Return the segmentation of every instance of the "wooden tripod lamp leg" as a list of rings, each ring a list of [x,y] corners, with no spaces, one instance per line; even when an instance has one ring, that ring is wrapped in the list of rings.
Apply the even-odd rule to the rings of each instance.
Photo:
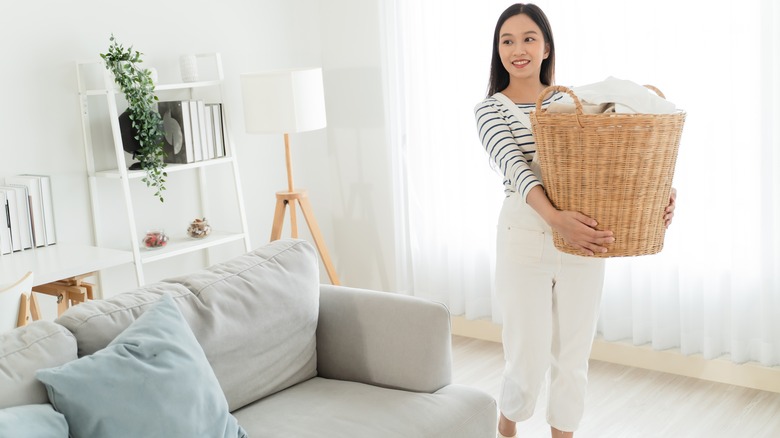
[[[276,197],[277,199],[271,236],[271,242],[280,239],[282,231],[286,207],[290,207],[291,221],[291,238],[298,238],[298,233],[295,203],[298,202],[300,206],[330,280],[332,284],[339,286],[340,282],[330,257],[322,235],[315,218],[305,190],[297,191],[294,188],[292,174],[291,154],[288,134],[284,133],[286,166],[288,179],[288,192],[277,192]]]
[[[290,219],[291,233],[291,237],[297,239],[298,237],[298,232],[297,219],[295,203],[290,201],[287,202],[290,212]]]
[[[281,237],[283,227],[285,211],[286,209],[287,203],[285,199],[277,193],[277,199],[272,228],[271,239],[269,240],[274,241],[280,239]]]
[[[303,193],[298,199],[303,214],[319,252],[327,273],[333,285],[339,285],[340,283],[339,279],[328,252],[327,247],[321,233],[306,193]]]
[[[291,150],[289,138],[289,133],[284,134],[286,168],[288,184],[288,193],[293,194],[295,193],[293,178],[291,154]],[[291,237],[294,238],[298,238],[297,215],[294,201],[288,198],[290,213]]]

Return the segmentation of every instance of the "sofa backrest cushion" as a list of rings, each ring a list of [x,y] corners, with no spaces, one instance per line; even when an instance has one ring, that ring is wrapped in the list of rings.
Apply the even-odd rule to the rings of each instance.
[[[104,300],[98,300],[92,301],[72,307],[54,321],[67,328],[76,338],[78,342],[78,357],[90,355],[104,348],[165,294],[171,295],[186,317],[191,319],[196,316],[187,312],[198,299],[188,289],[178,284],[162,283],[155,283],[145,287],[119,294]],[[186,304],[182,302],[191,302]]]
[[[50,321],[37,321],[25,326],[0,334],[0,409],[16,406],[35,404],[44,404],[49,402],[45,387],[35,378],[35,374],[38,369],[62,365],[77,358],[76,338],[63,327]]]
[[[57,321],[72,331],[78,340],[80,355],[89,354],[105,346],[165,292],[171,294],[203,349],[225,394],[231,411],[310,378],[316,375],[316,331],[319,307],[319,273],[318,260],[313,246],[304,240],[285,239],[274,242],[231,260],[185,276],[169,279],[138,290],[117,295],[108,299],[91,301],[68,309]]]

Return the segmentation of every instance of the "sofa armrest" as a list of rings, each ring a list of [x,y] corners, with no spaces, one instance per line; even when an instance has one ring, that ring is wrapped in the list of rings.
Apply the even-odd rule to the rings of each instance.
[[[381,292],[322,284],[320,288],[320,308],[317,332],[317,353],[318,375],[325,378],[352,381],[390,388],[431,393],[451,383],[451,332],[449,311],[444,305],[419,298],[386,292]]]

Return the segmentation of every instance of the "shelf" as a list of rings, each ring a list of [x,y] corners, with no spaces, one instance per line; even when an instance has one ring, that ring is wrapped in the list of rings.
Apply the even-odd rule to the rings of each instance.
[[[180,171],[188,170],[203,167],[228,163],[233,162],[233,157],[229,156],[200,161],[198,162],[184,164],[168,163],[164,171],[169,174]],[[94,173],[96,177],[116,179],[121,179],[122,175],[118,169],[110,169],[112,170],[98,171]],[[142,170],[128,170],[127,175],[128,179],[138,179],[143,178],[147,174]]]
[[[155,84],[155,92],[163,91],[182,90],[200,88],[212,87],[220,85],[222,81],[216,80],[212,80],[210,81],[203,81],[187,83],[159,84]],[[105,89],[107,88],[100,88],[96,89],[88,89],[83,91],[82,94],[89,96],[100,96],[108,94],[121,94],[121,91],[117,88]]]
[[[223,244],[244,239],[244,233],[232,233],[213,231],[210,235],[202,239],[195,239],[183,235],[170,237],[168,243],[164,248],[149,250],[141,248],[141,260],[144,264],[166,259],[172,257]]]
[[[172,235],[164,248],[146,250],[137,235],[136,219],[139,214],[133,201],[133,191],[141,189],[135,184],[131,184],[129,180],[141,180],[147,176],[144,170],[126,170],[128,165],[122,142],[121,129],[116,119],[119,113],[117,106],[124,103],[123,94],[113,82],[113,77],[106,70],[102,61],[77,63],[77,74],[85,152],[87,160],[94,239],[99,245],[103,235],[114,235],[122,227],[101,218],[102,209],[99,204],[99,191],[100,181],[117,180],[125,206],[130,253],[138,286],[146,284],[144,265],[201,250],[206,264],[210,263],[210,248],[234,242],[242,242],[244,252],[251,249],[237,162],[223,114],[224,147],[226,156],[184,164],[166,163],[165,171],[172,180],[176,172],[199,169],[191,174],[177,174],[187,180],[191,175],[197,182],[191,193],[184,202],[196,208],[203,216],[210,217],[207,191],[209,174],[218,173],[223,184],[229,183],[221,172],[223,168],[215,169],[219,172],[205,172],[205,168],[227,164],[232,174],[232,182],[236,195],[234,211],[242,225],[238,232],[214,231],[204,239],[189,238],[184,232]],[[155,95],[163,100],[169,97],[177,100],[209,97],[212,103],[224,103],[222,88],[224,77],[219,53],[194,55],[205,63],[205,81],[155,84]],[[99,145],[93,144],[93,123],[97,124],[101,140]],[[101,166],[104,170],[96,171],[96,146],[100,149]],[[105,134],[111,130],[112,141],[108,143]],[[115,162],[110,164],[106,161],[112,154]],[[91,108],[102,100],[106,103]],[[106,230],[99,230],[104,224]],[[202,156],[213,156],[209,153]]]
[[[208,87],[219,86],[222,82],[218,80],[213,80],[211,81],[201,81],[197,82],[183,83],[155,85],[155,90],[156,92],[160,91],[177,90]]]

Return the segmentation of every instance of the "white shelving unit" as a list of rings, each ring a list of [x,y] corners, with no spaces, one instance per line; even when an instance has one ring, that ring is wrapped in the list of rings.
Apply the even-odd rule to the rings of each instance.
[[[104,243],[104,232],[122,232],[118,229],[104,230],[98,189],[101,184],[119,184],[127,218],[126,234],[130,244],[119,249],[129,249],[132,254],[138,286],[146,284],[144,266],[150,263],[199,251],[205,250],[206,262],[210,264],[208,249],[231,242],[242,241],[245,252],[251,249],[237,161],[228,124],[224,123],[226,156],[187,164],[167,164],[166,169],[168,182],[187,172],[195,172],[198,183],[192,200],[186,200],[198,204],[203,217],[210,218],[207,191],[207,172],[211,169],[227,166],[232,174],[232,182],[235,193],[235,212],[238,216],[240,230],[227,231],[214,228],[208,237],[201,239],[188,238],[185,233],[169,234],[169,242],[165,247],[151,251],[141,248],[141,240],[144,233],[137,226],[137,213],[132,191],[146,190],[151,198],[153,190],[140,183],[132,183],[144,177],[145,172],[140,170],[128,170],[119,123],[119,102],[124,103],[124,97],[119,89],[115,87],[113,77],[101,61],[77,62],[77,72],[85,153],[91,201],[93,233],[95,244],[99,247],[111,247]],[[211,103],[223,103],[222,92],[223,73],[219,54],[197,55],[199,61],[210,65],[214,78],[197,82],[161,84],[155,84],[155,91],[160,101],[196,99],[200,93],[209,94]],[[111,149],[116,160],[106,159],[110,164],[98,170],[96,152],[111,156]],[[111,140],[93,140],[94,129],[110,130]],[[172,100],[165,96],[175,96]]]

